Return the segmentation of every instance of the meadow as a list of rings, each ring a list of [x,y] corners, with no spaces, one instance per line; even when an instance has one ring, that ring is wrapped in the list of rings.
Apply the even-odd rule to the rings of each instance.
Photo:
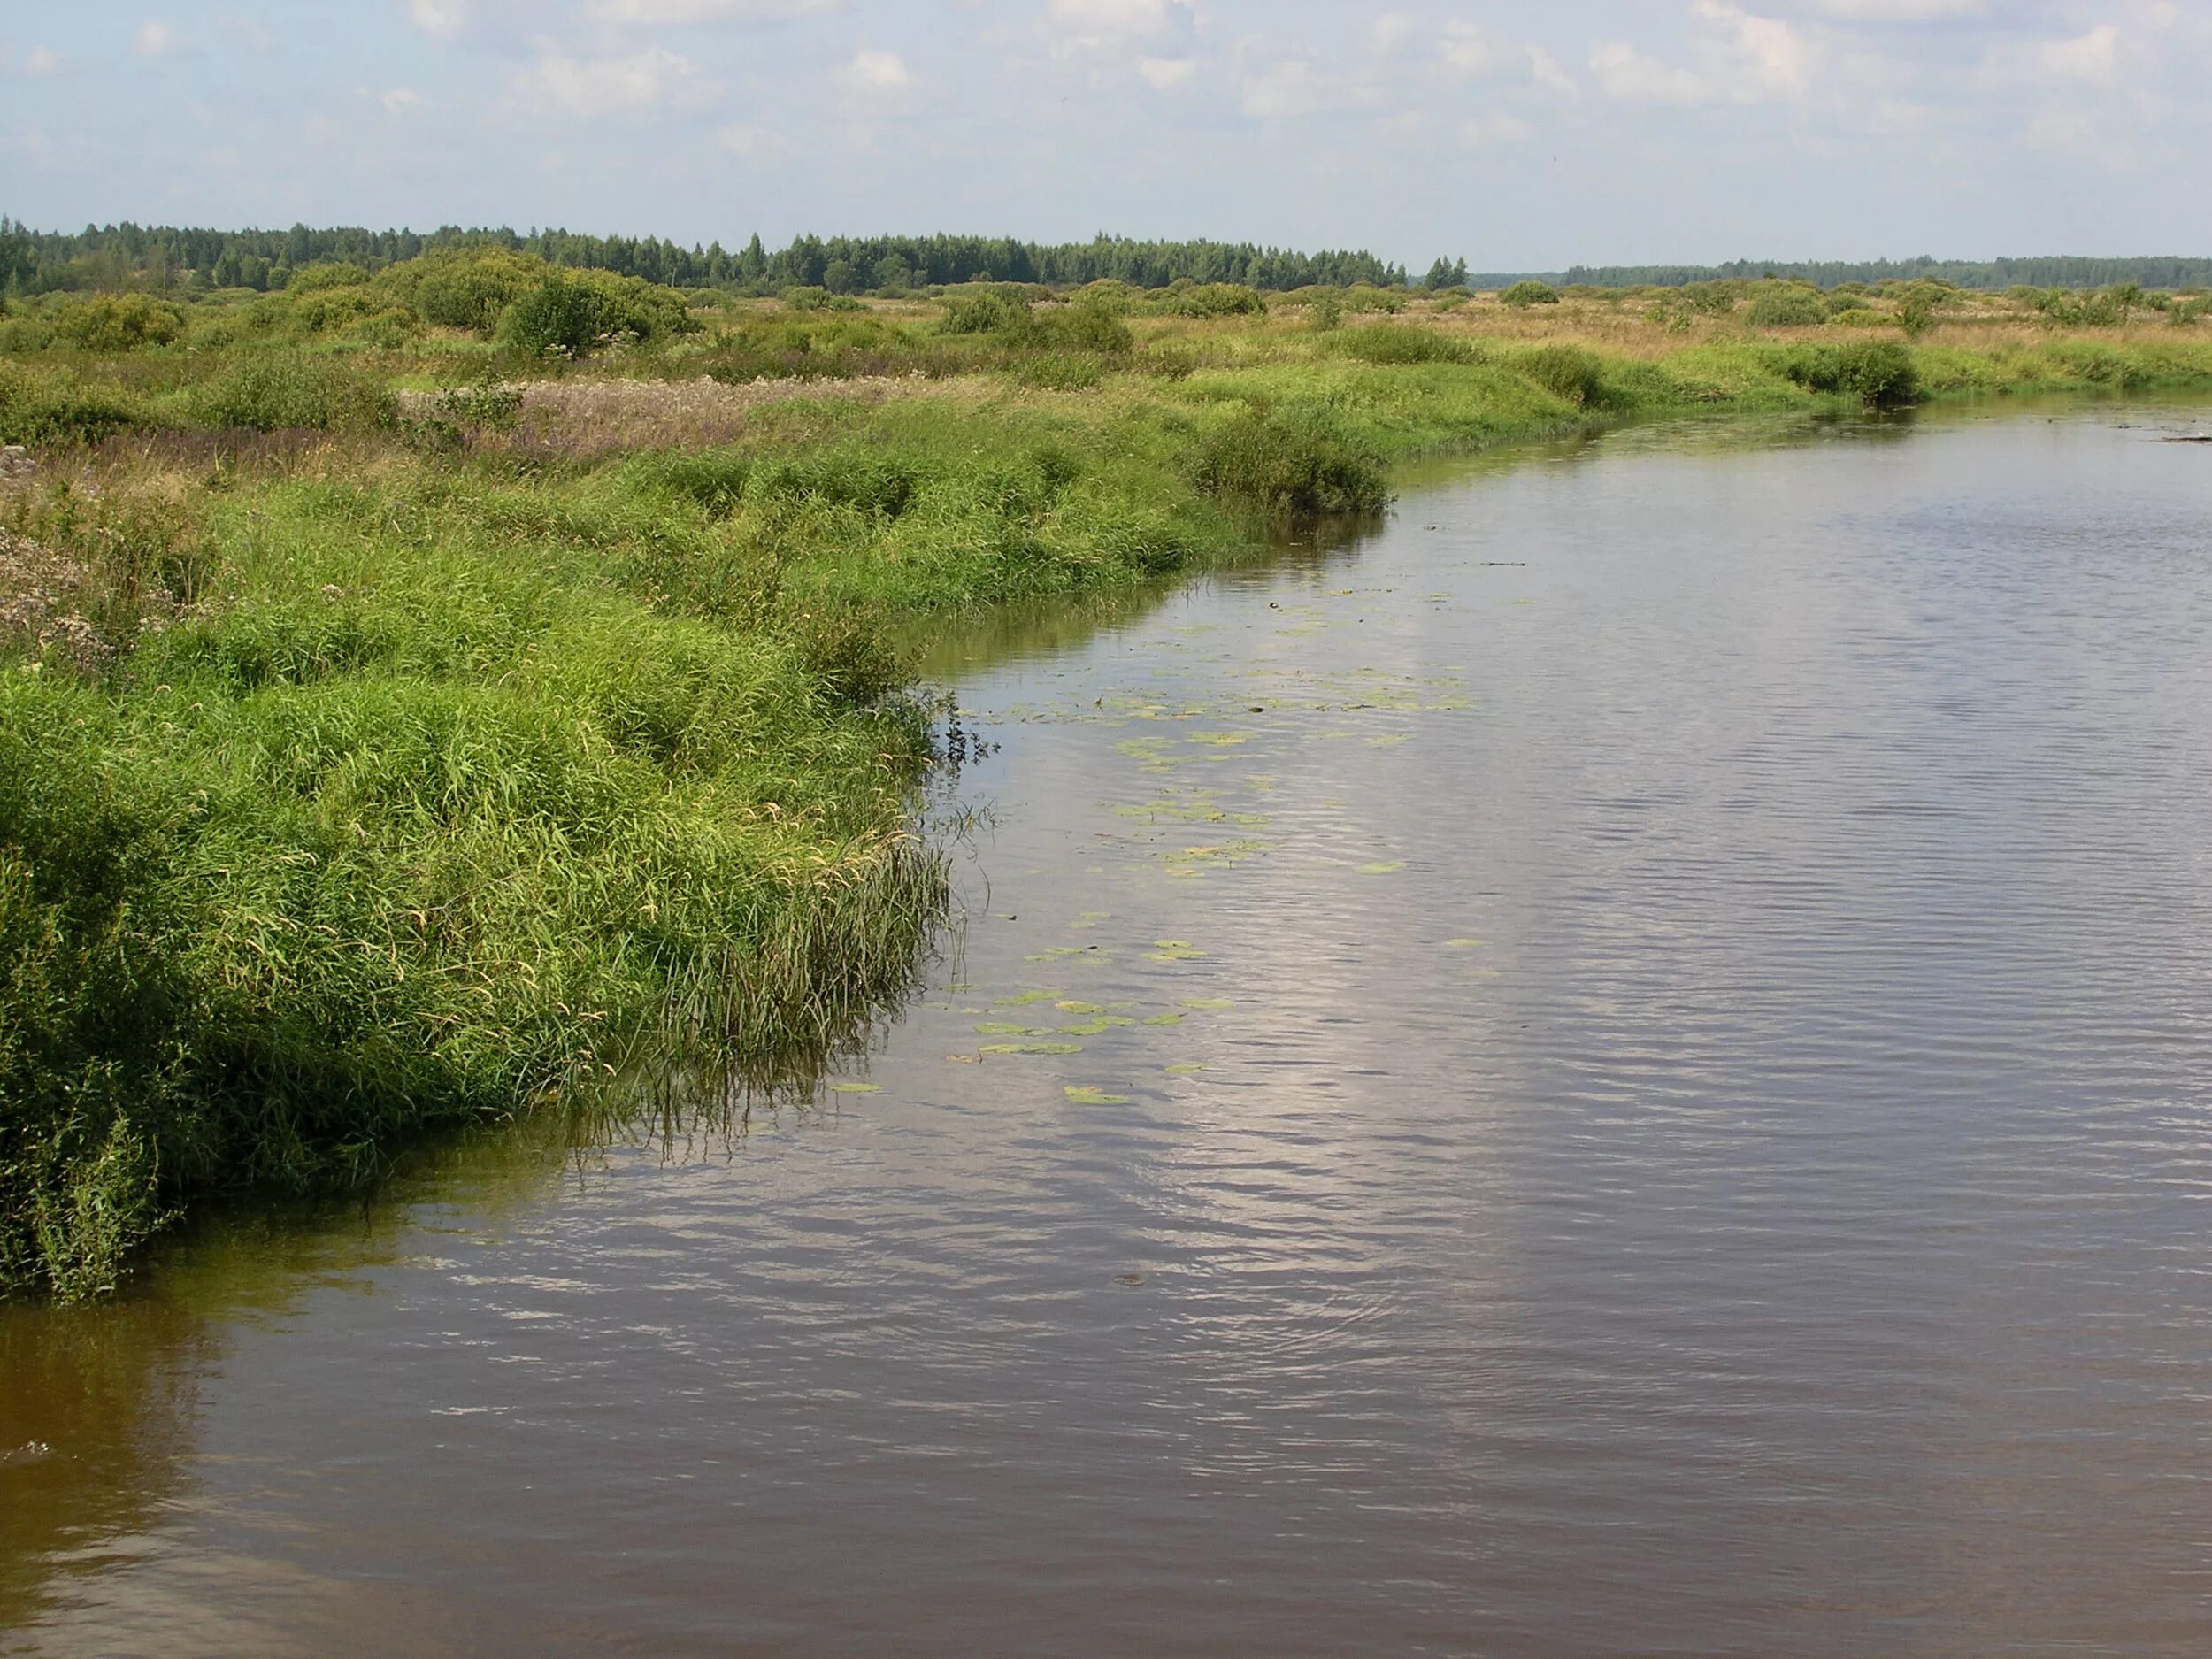
[[[824,1060],[902,995],[947,908],[945,863],[917,827],[918,790],[948,748],[944,713],[888,641],[923,618],[1137,587],[1248,554],[1286,522],[1386,511],[1394,464],[1625,420],[1712,411],[1901,410],[1933,398],[2212,390],[2212,304],[2204,295],[1726,280],[1666,289],[1302,288],[964,285],[864,299],[815,287],[759,298],[551,266],[516,251],[456,249],[387,265],[303,265],[280,291],[78,290],[8,299],[0,334],[0,1292],[83,1298],[113,1288],[148,1236],[210,1191],[365,1180],[425,1127],[634,1099],[662,1088],[806,1087]]]

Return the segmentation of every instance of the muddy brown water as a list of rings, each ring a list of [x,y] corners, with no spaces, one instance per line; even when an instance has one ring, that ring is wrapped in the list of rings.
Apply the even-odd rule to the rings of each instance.
[[[2212,482],[2202,451],[2156,441],[2202,413],[2099,411],[1889,425],[1637,430],[1417,480],[1386,527],[1105,615],[948,642],[939,665],[993,751],[938,803],[987,813],[958,846],[969,921],[918,1002],[818,1100],[574,1156],[530,1133],[477,1137],[366,1206],[226,1217],[176,1239],[115,1306],[0,1311],[0,1651],[42,1655],[2197,1655],[2212,1649]]]

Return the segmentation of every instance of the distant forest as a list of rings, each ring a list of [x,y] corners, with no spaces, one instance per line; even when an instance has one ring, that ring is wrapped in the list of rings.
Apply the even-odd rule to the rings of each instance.
[[[1312,285],[1405,285],[1409,272],[1363,250],[1301,252],[1240,242],[1143,241],[1103,235],[1087,242],[1054,244],[979,236],[803,237],[771,251],[757,234],[734,252],[718,243],[689,247],[657,238],[595,237],[557,229],[528,232],[447,227],[430,233],[338,227],[230,231],[122,223],[72,233],[42,232],[0,216],[0,294],[22,295],[71,289],[284,287],[291,271],[317,263],[349,263],[373,271],[429,251],[490,246],[534,254],[557,265],[604,270],[672,287],[762,294],[809,286],[840,293],[895,291],[986,280],[1074,287],[1106,278],[1155,289],[1179,281],[1241,283],[1277,292]],[[1425,274],[1427,285],[1502,288],[1529,276],[1563,285],[1677,287],[1717,280],[1773,277],[1807,280],[1822,286],[1932,279],[1970,289],[2092,288],[2131,282],[2153,289],[2212,286],[2212,258],[2049,257],[1969,262],[1921,258],[1863,262],[1739,261],[1719,265],[1575,266],[1563,272],[1469,272],[1463,261],[1439,259]]]
[[[1887,280],[1937,280],[1967,289],[2001,291],[2016,286],[2086,289],[2132,282],[2148,289],[2212,286],[2212,257],[2151,257],[2104,258],[2069,256],[2002,258],[1982,262],[1938,260],[1932,257],[1859,262],[1738,261],[1718,265],[1574,266],[1562,273],[1477,274],[1470,279],[1474,287],[1502,287],[1530,274],[1563,285],[1678,287],[1719,280],[1774,278],[1801,280],[1830,289],[1847,282],[1874,284]]]
[[[979,236],[799,237],[783,250],[767,250],[757,235],[735,252],[717,244],[690,247],[656,238],[595,237],[567,232],[445,227],[431,233],[296,227],[288,231],[230,231],[119,224],[69,234],[41,232],[0,218],[0,291],[13,294],[134,287],[281,288],[292,270],[319,262],[353,263],[371,271],[439,250],[488,246],[534,254],[557,265],[605,270],[676,288],[772,293],[803,286],[849,294],[992,280],[1075,287],[1104,278],[1156,289],[1183,279],[1198,283],[1233,282],[1278,291],[1310,285],[1403,284],[1408,272],[1363,251],[1294,252],[1247,243],[1139,241],[1102,235],[1086,243],[1048,244]]]

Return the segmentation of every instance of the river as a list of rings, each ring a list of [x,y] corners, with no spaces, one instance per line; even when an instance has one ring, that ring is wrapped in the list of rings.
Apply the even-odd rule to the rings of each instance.
[[[222,1217],[180,1234],[113,1306],[0,1310],[0,1643],[6,1654],[1528,1655],[2201,1655],[2212,1632],[2212,450],[2162,442],[2199,411],[2074,408],[1919,420],[1655,426],[1431,471],[1385,526],[1105,612],[943,641],[934,662],[987,749],[938,791],[967,913],[917,999],[817,1100],[656,1127],[580,1155],[527,1129],[449,1147],[369,1204]]]

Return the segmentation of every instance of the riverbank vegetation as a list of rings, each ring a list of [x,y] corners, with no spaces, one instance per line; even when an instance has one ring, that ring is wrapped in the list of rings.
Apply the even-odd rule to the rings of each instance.
[[[886,638],[902,625],[1000,603],[1129,588],[1240,554],[1284,519],[1379,510],[1392,462],[1657,413],[1896,408],[1932,396],[2212,388],[2212,326],[2196,296],[2110,293],[2055,305],[1914,284],[1834,292],[1758,281],[1650,292],[1554,290],[1547,302],[1369,283],[1265,294],[1237,281],[952,286],[933,296],[861,301],[819,286],[757,300],[549,265],[524,250],[459,247],[389,264],[296,264],[282,290],[66,289],[7,301],[0,336],[0,1290],[86,1296],[115,1284],[138,1243],[195,1194],[224,1186],[357,1179],[421,1126],[608,1096],[664,1078],[798,1079],[905,987],[947,896],[942,863],[913,830],[915,788],[944,741]]]

